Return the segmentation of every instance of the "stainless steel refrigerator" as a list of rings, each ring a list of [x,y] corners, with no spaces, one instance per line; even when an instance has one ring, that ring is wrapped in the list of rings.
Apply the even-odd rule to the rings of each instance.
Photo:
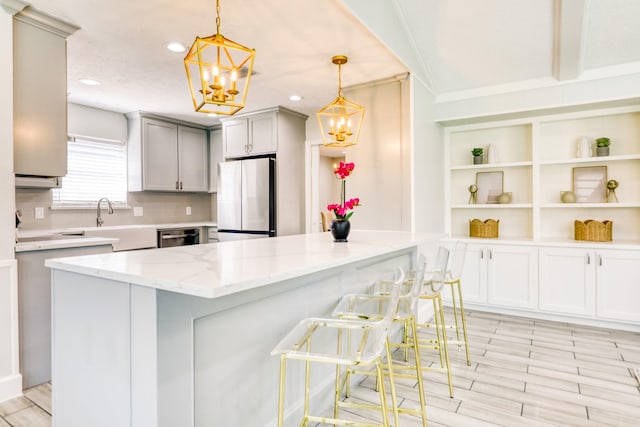
[[[219,241],[276,236],[275,157],[261,157],[223,162],[218,165],[217,221],[218,225],[218,237]]]

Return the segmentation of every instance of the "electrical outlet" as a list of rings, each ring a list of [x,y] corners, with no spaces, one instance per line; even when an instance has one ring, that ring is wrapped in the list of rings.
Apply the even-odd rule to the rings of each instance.
[[[44,208],[42,207],[36,207],[35,210],[35,219],[44,219]]]
[[[186,209],[186,215],[191,215],[192,211],[190,206],[187,206]]]
[[[133,216],[137,216],[138,217],[143,216],[143,207],[133,207]]]

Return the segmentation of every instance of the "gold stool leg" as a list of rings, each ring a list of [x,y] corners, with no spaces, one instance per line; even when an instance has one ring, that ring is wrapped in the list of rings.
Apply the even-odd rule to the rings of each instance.
[[[418,382],[419,400],[421,407],[420,413],[423,427],[427,427],[426,408],[426,401],[424,391],[424,384],[422,376],[422,369],[419,351],[419,346],[417,336],[417,328],[416,321],[415,317],[411,317],[408,321],[408,327],[411,328],[411,333],[413,337],[413,348],[415,360],[415,364],[416,374]]]
[[[440,319],[440,315],[436,296],[432,300],[434,311],[434,316],[436,336],[436,345],[439,352],[440,361],[440,365],[443,369],[445,366],[445,360],[443,350],[442,328]]]
[[[284,393],[285,383],[286,363],[286,359],[284,355],[281,355],[280,368],[279,390],[278,413],[278,422],[277,427],[283,427],[284,407]]]
[[[386,349],[387,365],[390,387],[394,420],[395,426],[399,426],[399,420],[397,400],[393,368],[393,364],[390,347],[391,347],[390,342],[387,336],[385,345]],[[384,395],[384,378],[380,377],[379,381],[380,387],[380,393]],[[383,412],[387,412],[387,408],[385,405]]]
[[[464,339],[467,365],[471,367],[471,362],[469,346],[468,339],[467,331],[466,318],[464,308],[462,293],[460,280],[457,280],[457,283],[459,299],[460,309],[462,321],[462,327]]]
[[[446,333],[446,328],[443,309],[442,300],[439,293],[436,297],[438,301],[438,308],[440,320],[440,326],[436,329],[442,329],[442,336],[443,342],[442,342],[446,364],[446,368],[448,380],[449,389],[450,393],[450,397],[453,399],[454,395],[450,363],[448,348],[448,343]]]
[[[389,421],[387,411],[387,406],[383,374],[382,364],[382,360],[378,359],[376,366],[376,381],[380,386],[380,391],[379,393],[381,409],[381,413],[384,427],[389,427]]]
[[[457,308],[456,298],[455,285],[457,281],[458,285],[460,280],[452,282],[444,282],[448,285],[450,285],[452,298],[452,306],[455,323],[456,337],[458,341],[460,340],[459,327],[458,313]]]

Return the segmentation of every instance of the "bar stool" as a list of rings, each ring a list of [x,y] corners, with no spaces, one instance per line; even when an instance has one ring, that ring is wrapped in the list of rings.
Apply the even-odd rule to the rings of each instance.
[[[376,320],[351,320],[331,318],[309,318],[301,320],[276,346],[270,354],[280,356],[279,402],[278,407],[278,427],[282,427],[284,421],[286,363],[289,359],[305,361],[305,383],[303,415],[299,425],[306,426],[311,422],[317,422],[338,425],[361,426],[376,426],[390,427],[389,421],[383,369],[383,351],[386,350],[387,364],[391,364],[391,356],[386,345],[388,332],[397,309],[401,285],[404,279],[404,272],[398,268],[392,291],[391,297],[379,302],[382,306],[383,317]],[[380,404],[359,404],[341,401],[341,370],[345,367],[374,367],[376,374],[376,378],[380,386],[379,394]],[[336,366],[336,375],[333,418],[309,414],[310,374],[312,362],[317,363],[332,364]],[[382,418],[382,424],[341,419],[339,411],[340,407],[354,407],[379,410]],[[398,425],[397,401],[392,369],[388,368],[390,376],[391,400],[395,425]],[[312,347],[312,343],[321,343],[321,346]],[[345,345],[346,337],[351,341]]]
[[[451,328],[455,328],[456,334],[456,340],[450,340],[449,343],[457,344],[459,346],[464,345],[466,354],[466,364],[471,367],[471,362],[464,307],[461,284],[461,277],[464,265],[468,243],[461,241],[457,241],[451,258],[450,269],[447,270],[444,283],[450,286],[452,298],[452,308],[455,321],[455,325],[446,327]],[[460,337],[460,330],[462,330],[463,340]]]
[[[426,258],[422,255],[418,257],[417,270],[406,273],[406,278],[403,284],[397,306],[397,310],[393,317],[393,321],[403,325],[404,339],[401,343],[386,341],[387,355],[391,355],[391,348],[403,348],[405,352],[405,361],[408,361],[408,351],[413,349],[414,362],[411,366],[388,359],[388,368],[384,373],[390,376],[390,382],[395,378],[410,378],[417,379],[420,409],[404,408],[397,408],[397,412],[415,415],[421,418],[423,427],[427,427],[426,406],[419,350],[416,340],[408,340],[407,335],[416,336],[417,332],[416,325],[417,307],[426,268]],[[332,315],[341,319],[361,319],[374,320],[382,317],[381,303],[391,298],[390,294],[392,282],[378,279],[374,284],[373,294],[351,294],[342,298]],[[348,368],[342,383],[342,388],[348,397],[350,394],[350,376],[355,373],[360,374],[371,375],[370,371]],[[377,379],[376,386],[381,385]]]
[[[453,385],[451,372],[445,321],[444,316],[441,294],[449,256],[449,250],[442,246],[439,246],[436,258],[435,269],[429,272],[429,277],[424,281],[420,298],[422,300],[431,300],[433,303],[434,315],[434,323],[417,323],[418,330],[422,329],[435,329],[436,339],[421,339],[415,335],[420,348],[426,348],[439,351],[440,367],[426,366],[421,367],[423,371],[434,371],[446,373],[448,382],[450,397],[454,397]]]

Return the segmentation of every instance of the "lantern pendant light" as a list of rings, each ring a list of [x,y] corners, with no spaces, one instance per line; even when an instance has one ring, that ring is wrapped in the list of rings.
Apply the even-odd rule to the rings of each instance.
[[[322,136],[324,146],[335,147],[346,147],[357,144],[362,123],[364,117],[365,107],[355,103],[343,97],[342,91],[341,74],[341,66],[347,63],[348,57],[341,55],[337,55],[332,58],[332,63],[338,65],[338,97],[333,101],[318,112],[317,116]]]
[[[216,34],[206,37],[197,36],[184,60],[185,67],[194,108],[196,112],[224,115],[233,115],[244,107],[254,64],[255,50],[246,47],[224,37],[220,32],[220,9],[219,0],[216,0]]]

